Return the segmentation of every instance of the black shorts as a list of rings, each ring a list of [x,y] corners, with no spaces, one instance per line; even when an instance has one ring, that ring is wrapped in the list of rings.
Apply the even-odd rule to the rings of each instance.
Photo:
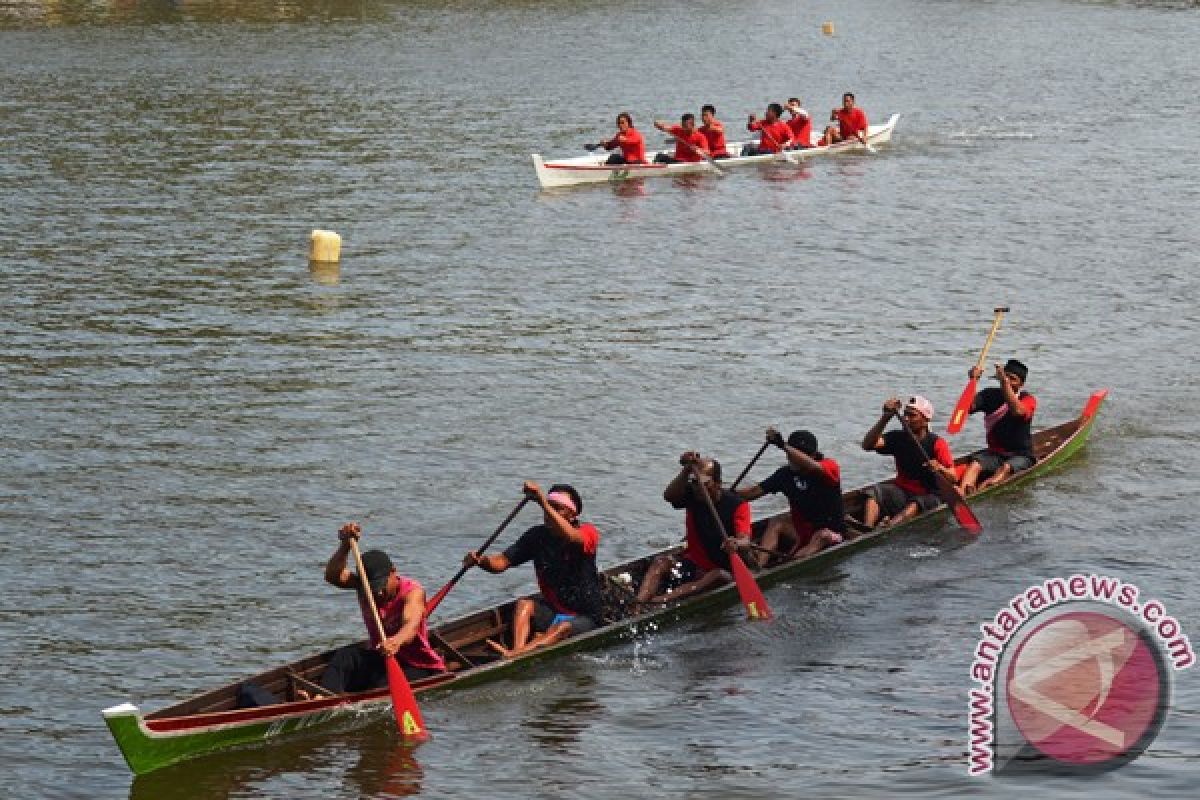
[[[1006,455],[993,452],[987,449],[983,449],[970,454],[970,459],[979,463],[985,476],[995,473],[1002,465],[1007,464],[1011,467],[1014,474],[1030,468],[1034,463],[1033,457],[1015,454]]]
[[[927,511],[937,507],[941,502],[937,495],[930,493],[917,495],[909,493],[897,486],[892,481],[871,485],[866,491],[879,505],[884,516],[890,517],[900,512],[910,503],[915,502],[920,512]]]
[[[593,630],[596,626],[596,622],[590,616],[579,614],[573,616],[560,613],[540,598],[533,599],[534,611],[532,619],[533,629],[537,632],[544,632],[560,622],[569,621],[570,625],[570,635],[576,635]]]

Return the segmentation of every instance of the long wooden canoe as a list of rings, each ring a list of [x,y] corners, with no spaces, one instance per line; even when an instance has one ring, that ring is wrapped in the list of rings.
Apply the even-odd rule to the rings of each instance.
[[[674,149],[648,153],[647,158],[651,163],[639,165],[607,165],[608,153],[596,154],[545,162],[539,154],[532,154],[536,174],[542,188],[557,188],[593,183],[607,183],[647,177],[660,177],[713,172],[715,168],[706,161],[669,164],[653,163],[654,157],[660,152],[669,156],[674,154]],[[856,139],[835,144],[787,151],[793,159],[801,161],[819,156],[864,151],[864,146]],[[736,155],[716,161],[721,170],[754,164],[786,163],[778,153],[752,156]],[[900,115],[894,113],[884,125],[868,126],[868,141],[872,146],[889,142]],[[731,154],[740,154],[746,144],[756,145],[757,141],[730,142],[727,147]]]
[[[391,702],[388,688],[301,701],[295,691],[317,682],[334,649],[245,678],[286,700],[276,705],[238,709],[234,700],[241,681],[199,695],[175,705],[144,715],[131,702],[113,706],[101,712],[133,773],[144,774],[186,759],[231,747],[256,743],[337,720],[353,722],[354,715],[368,709],[385,707]],[[629,633],[630,629],[647,621],[669,622],[710,609],[736,604],[739,600],[733,583],[634,615],[626,610],[633,591],[656,555],[678,552],[677,546],[606,569],[606,604],[612,619],[593,631],[510,660],[501,659],[485,645],[488,638],[507,637],[515,600],[436,625],[430,636],[453,671],[414,682],[413,689],[419,695],[476,685],[568,652],[594,648]],[[1033,434],[1037,461],[1032,468],[973,496],[973,501],[1011,486],[1027,482],[1067,460],[1084,445],[1107,390],[1093,392],[1081,414],[1074,419]],[[765,587],[796,575],[821,569],[858,551],[878,544],[905,526],[899,525],[862,535],[803,559],[790,561],[759,571],[757,581]],[[845,493],[846,512],[859,516],[862,508],[865,486]],[[905,525],[946,512],[944,505],[919,516]]]

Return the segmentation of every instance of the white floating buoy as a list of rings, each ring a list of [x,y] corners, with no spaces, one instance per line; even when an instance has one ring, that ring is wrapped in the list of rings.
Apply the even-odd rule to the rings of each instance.
[[[335,263],[339,261],[340,255],[341,238],[336,232],[324,230],[314,229],[311,234],[310,251],[310,262]]]
[[[835,32],[834,22],[830,21],[825,21],[822,26],[822,31],[824,35],[829,36],[833,36]]]

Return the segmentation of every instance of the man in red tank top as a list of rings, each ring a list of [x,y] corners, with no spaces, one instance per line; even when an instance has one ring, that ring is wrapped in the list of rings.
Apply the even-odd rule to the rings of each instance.
[[[370,550],[362,554],[363,565],[384,629],[384,638],[380,639],[373,616],[361,587],[361,578],[346,567],[351,541],[361,538],[361,527],[356,523],[348,523],[339,530],[339,546],[326,564],[325,580],[338,589],[356,590],[361,612],[370,632],[370,644],[356,643],[340,648],[331,658],[320,681],[322,686],[336,693],[364,691],[388,685],[385,658],[395,658],[408,678],[413,681],[446,671],[443,657],[430,645],[425,618],[425,592],[419,583],[398,574],[389,557],[382,550]]]

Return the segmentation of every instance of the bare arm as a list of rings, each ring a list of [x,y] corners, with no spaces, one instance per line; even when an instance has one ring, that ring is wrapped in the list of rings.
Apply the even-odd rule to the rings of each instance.
[[[472,550],[464,557],[463,566],[468,568],[476,566],[491,574],[498,574],[507,570],[511,565],[508,558],[502,553],[483,556]]]
[[[383,640],[380,645],[380,649],[384,654],[389,656],[393,655],[402,647],[413,641],[416,637],[425,614],[425,593],[423,589],[415,588],[405,598],[403,614],[403,623],[397,631]]]
[[[901,406],[899,399],[893,398],[884,403],[882,415],[876,423],[868,430],[861,443],[862,449],[866,451],[876,451],[883,445],[882,433],[894,414],[898,412]]]
[[[699,454],[693,451],[687,451],[680,456],[681,470],[672,480],[665,489],[663,495],[664,500],[677,509],[685,508],[688,495],[688,484],[691,473],[691,464],[699,462]]]
[[[752,502],[763,496],[764,492],[760,485],[754,484],[755,485],[737,488],[735,491],[740,497],[748,502]]]
[[[361,535],[361,527],[356,523],[352,522],[343,525],[339,532],[339,546],[326,564],[324,575],[326,582],[340,589],[358,589],[359,585],[354,574],[347,567],[347,559],[350,552],[350,541],[358,539]]]

